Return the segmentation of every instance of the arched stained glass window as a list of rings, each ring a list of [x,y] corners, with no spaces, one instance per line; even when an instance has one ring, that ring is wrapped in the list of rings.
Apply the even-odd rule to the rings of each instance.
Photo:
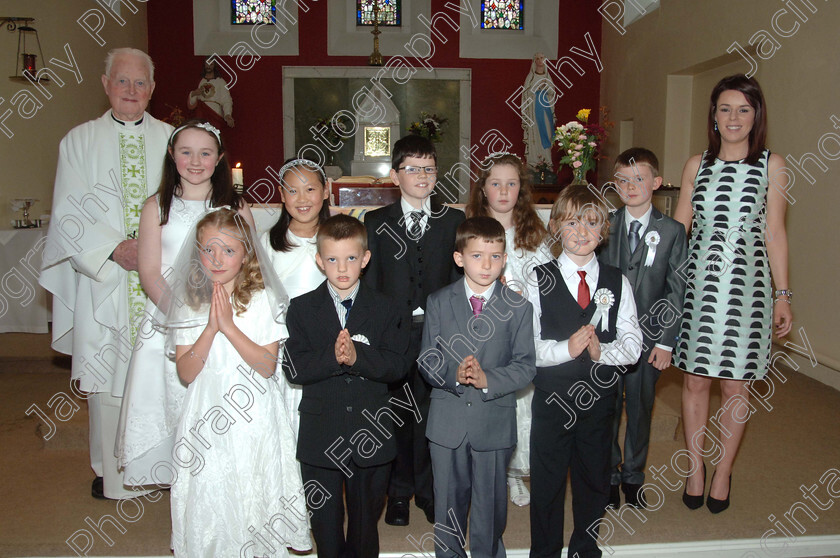
[[[489,0],[481,2],[481,24],[483,29],[498,29],[523,30],[524,13],[524,0],[514,1],[494,1]]]
[[[276,9],[276,0],[232,0],[231,24],[246,25],[252,24],[267,23],[271,24],[275,23]]]
[[[379,4],[379,12],[378,17],[380,26],[401,26],[401,8],[399,0],[357,0],[357,15],[356,22],[357,26],[373,26],[374,1]]]

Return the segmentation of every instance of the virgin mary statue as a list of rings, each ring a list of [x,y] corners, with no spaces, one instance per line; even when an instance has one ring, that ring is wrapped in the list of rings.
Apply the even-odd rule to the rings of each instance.
[[[528,167],[534,168],[539,164],[545,162],[551,165],[551,148],[553,140],[555,122],[553,111],[554,103],[557,97],[557,91],[550,76],[546,71],[545,58],[544,53],[536,53],[533,59],[530,70],[524,84],[520,106],[525,147],[525,156]]]

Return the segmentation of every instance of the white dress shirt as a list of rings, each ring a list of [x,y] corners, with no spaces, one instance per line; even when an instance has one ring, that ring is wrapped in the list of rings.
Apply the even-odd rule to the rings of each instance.
[[[622,275],[622,293],[619,303],[616,327],[616,341],[601,344],[601,357],[593,362],[615,366],[635,364],[641,353],[642,335],[636,314],[636,308],[628,278]],[[536,270],[532,270],[527,286],[527,297],[534,307],[533,315],[534,337],[536,352],[536,366],[541,367],[553,366],[571,361],[574,357],[569,354],[568,339],[560,341],[541,339],[541,313],[540,291],[537,281]],[[575,264],[564,251],[555,261],[558,266],[566,288],[576,300],[580,278],[577,271],[586,271],[586,280],[590,293],[594,294],[597,288],[600,267],[593,253],[589,261],[581,267]]]
[[[408,234],[414,222],[413,218],[409,215],[413,212],[420,211],[423,213],[420,223],[422,233],[421,234],[425,232],[431,212],[429,199],[428,197],[423,200],[419,209],[412,206],[403,198],[401,198],[401,208],[403,212],[404,219],[403,220],[407,235]]]

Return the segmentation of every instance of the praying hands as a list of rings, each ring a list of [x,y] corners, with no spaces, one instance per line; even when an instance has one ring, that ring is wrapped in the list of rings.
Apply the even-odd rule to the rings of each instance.
[[[355,346],[347,329],[345,328],[338,335],[335,345],[335,354],[338,364],[347,364],[349,367],[355,364],[357,356]]]
[[[473,355],[469,355],[463,360],[459,366],[456,374],[458,383],[462,385],[472,385],[479,389],[486,389],[488,385],[486,375],[479,363]]]

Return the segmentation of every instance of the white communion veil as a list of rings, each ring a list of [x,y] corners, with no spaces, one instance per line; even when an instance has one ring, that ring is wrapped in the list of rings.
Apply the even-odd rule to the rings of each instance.
[[[245,270],[255,257],[257,263],[251,264],[251,272],[241,273],[237,278],[238,284],[260,282],[260,276],[273,319],[278,323],[284,323],[289,298],[254,230],[236,211],[226,206],[210,210],[193,225],[170,271],[164,278],[166,284],[162,286],[163,294],[154,316],[155,327],[166,328],[166,355],[174,359],[176,334],[184,329],[204,327],[209,319],[210,306],[215,278],[202,261],[202,253],[214,245],[226,249],[237,247],[241,242],[246,254]],[[198,234],[209,225],[219,230],[219,234],[201,244]],[[238,310],[234,304],[234,314]],[[259,276],[255,271],[259,268]]]

